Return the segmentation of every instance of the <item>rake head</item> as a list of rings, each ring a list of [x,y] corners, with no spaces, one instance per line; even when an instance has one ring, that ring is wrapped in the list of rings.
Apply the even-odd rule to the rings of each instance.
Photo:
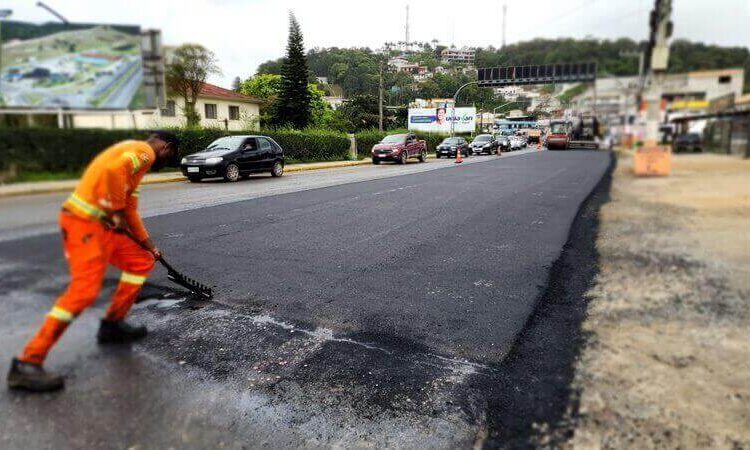
[[[210,300],[213,295],[211,288],[174,270],[168,270],[168,279],[177,284],[187,289],[196,295],[206,300]]]

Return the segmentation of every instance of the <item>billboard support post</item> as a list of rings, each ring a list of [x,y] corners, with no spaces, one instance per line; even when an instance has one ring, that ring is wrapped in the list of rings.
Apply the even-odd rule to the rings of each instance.
[[[452,113],[451,128],[451,137],[453,137],[455,133],[455,123],[456,105],[457,99],[460,92],[463,88],[473,84],[478,84],[478,81],[473,81],[464,84],[458,88],[454,96],[453,101]]]
[[[9,18],[12,14],[12,10],[8,9],[0,9],[0,74],[2,73],[2,32],[1,28],[2,28],[2,19]],[[2,82],[2,77],[0,76],[0,95],[2,95],[2,90],[1,86]],[[0,105],[4,104],[4,98],[0,104]]]

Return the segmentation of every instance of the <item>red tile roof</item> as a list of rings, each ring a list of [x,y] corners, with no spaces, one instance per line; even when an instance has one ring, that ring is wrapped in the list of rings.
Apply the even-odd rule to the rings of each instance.
[[[214,85],[208,83],[204,83],[200,96],[226,100],[232,100],[246,102],[258,103],[260,101],[253,97],[248,96]]]

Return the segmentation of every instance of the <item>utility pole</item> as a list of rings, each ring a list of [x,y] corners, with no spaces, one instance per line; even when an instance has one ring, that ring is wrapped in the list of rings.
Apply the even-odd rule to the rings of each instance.
[[[646,104],[646,122],[643,148],[636,153],[635,164],[635,171],[637,175],[668,175],[671,168],[671,152],[669,148],[660,145],[659,138],[659,127],[661,120],[662,91],[669,59],[669,39],[672,35],[673,25],[671,21],[672,5],[672,0],[655,0],[655,5],[650,15],[650,35],[646,55],[648,87],[645,92],[644,97]]]
[[[406,12],[405,33],[405,50],[409,49],[410,38],[409,33],[409,6],[407,3],[406,8]]]
[[[502,44],[501,48],[505,49],[506,43],[506,22],[507,8],[507,4],[503,5],[502,26]]]
[[[671,12],[671,0],[656,0],[654,9],[651,13],[650,20],[650,33],[649,46],[647,50],[649,69],[650,84],[647,93],[647,119],[645,140],[647,145],[658,145],[661,105],[661,98],[666,70],[668,66],[669,52],[669,39],[672,33],[672,24],[670,20]]]
[[[379,66],[379,131],[384,131],[383,122],[383,108],[384,86],[383,78],[384,64],[384,56],[381,56]]]

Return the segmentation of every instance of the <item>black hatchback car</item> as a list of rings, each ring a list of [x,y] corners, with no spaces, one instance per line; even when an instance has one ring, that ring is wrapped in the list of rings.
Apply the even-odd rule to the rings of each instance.
[[[283,149],[272,138],[265,136],[245,135],[223,137],[214,141],[204,150],[184,157],[181,161],[180,167],[183,174],[193,183],[205,178],[223,177],[227,181],[234,182],[253,173],[270,172],[273,177],[279,177],[283,175],[285,161]]]
[[[470,156],[470,150],[469,145],[465,138],[461,137],[447,137],[436,148],[436,158],[447,157],[456,157],[459,150],[464,158]]]

